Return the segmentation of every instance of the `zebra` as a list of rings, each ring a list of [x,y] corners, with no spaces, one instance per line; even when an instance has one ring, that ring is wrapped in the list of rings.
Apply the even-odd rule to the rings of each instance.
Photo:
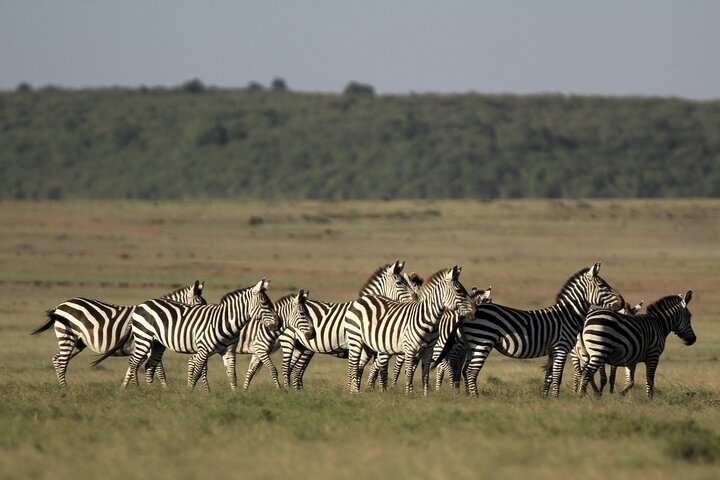
[[[192,390],[206,367],[208,356],[217,353],[223,354],[236,343],[241,327],[252,319],[260,320],[271,330],[277,327],[277,316],[272,302],[266,292],[269,281],[263,278],[256,285],[227,293],[218,304],[189,306],[166,300],[150,300],[137,306],[132,315],[132,334],[136,347],[129,361],[129,366],[122,385],[124,389],[132,381],[137,384],[137,368],[144,357],[151,352],[148,368],[153,368],[161,359],[166,348],[181,353],[196,354],[193,373],[187,388]],[[228,356],[226,369],[232,391],[238,389],[235,368],[235,356],[234,351]]]
[[[347,310],[352,302],[334,303],[311,300],[307,300],[306,306],[310,320],[316,332],[315,339],[308,339],[297,335],[291,330],[286,330],[279,339],[283,352],[282,370],[284,385],[299,390],[303,389],[303,377],[310,361],[316,353],[328,354],[342,358],[347,358],[347,342],[343,322]],[[405,263],[397,259],[394,263],[379,266],[361,288],[358,295],[378,295],[401,301],[408,301],[414,299],[413,292],[402,273]]]
[[[556,304],[545,309],[525,311],[491,303],[477,306],[474,317],[466,319],[462,326],[468,349],[464,372],[467,391],[472,396],[478,397],[477,377],[492,349],[512,358],[525,359],[550,355],[551,359],[546,370],[542,394],[558,396],[564,365],[569,351],[574,345],[590,305],[594,304],[618,310],[625,303],[621,295],[599,276],[600,262],[581,270],[569,278],[556,297]]]
[[[62,388],[67,388],[66,373],[69,361],[87,347],[99,354],[104,354],[112,350],[115,355],[128,356],[132,354],[134,344],[130,342],[119,342],[130,332],[131,314],[136,306],[121,306],[82,297],[76,297],[65,301],[47,311],[48,321],[30,334],[34,335],[54,327],[57,338],[59,351],[52,359],[59,384]],[[192,285],[179,288],[161,297],[190,305],[207,304],[202,294],[204,284],[196,280]],[[166,384],[164,368],[159,364],[157,373],[161,383]]]
[[[348,388],[353,393],[359,393],[362,368],[373,352],[391,354],[403,353],[408,363],[406,370],[406,395],[413,392],[412,380],[419,361],[423,358],[423,393],[427,395],[432,348],[428,347],[437,339],[439,322],[445,310],[457,311],[460,318],[472,314],[475,307],[466,290],[459,280],[461,267],[456,266],[451,268],[440,270],[429,278],[421,288],[418,299],[407,302],[400,302],[377,296],[364,296],[353,302],[348,309],[344,322],[348,343]]]
[[[655,372],[668,335],[673,332],[688,346],[693,345],[697,339],[691,324],[692,315],[688,309],[688,305],[692,298],[692,291],[688,291],[685,295],[670,295],[662,298],[648,306],[646,314],[633,317],[608,310],[601,309],[592,311],[588,314],[582,330],[581,338],[583,346],[589,358],[583,370],[580,394],[585,395],[587,391],[587,384],[597,370],[605,364],[627,367],[627,376],[625,388],[619,393],[624,396],[634,385],[634,375],[637,364],[641,362],[646,363],[646,394],[649,399],[653,399]]]
[[[573,380],[573,392],[577,393],[579,389],[583,366],[587,359],[586,354],[583,350],[580,334],[578,336],[575,347],[570,352],[570,359],[574,369]],[[642,301],[632,308],[629,303],[625,303],[624,307],[617,312],[625,315],[634,316],[641,310],[644,301]],[[604,367],[599,369],[601,382],[599,388],[591,378],[591,385],[596,392],[602,392],[608,380]],[[611,366],[610,381],[610,392],[614,393],[617,366]]]
[[[279,320],[278,328],[273,331],[261,322],[253,319],[241,328],[236,346],[229,349],[223,357],[223,361],[227,369],[228,361],[228,355],[232,353],[252,355],[243,386],[243,390],[248,390],[253,377],[263,364],[267,367],[277,388],[281,389],[277,370],[269,355],[279,347],[278,337],[287,329],[294,329],[294,334],[303,335],[305,339],[312,340],[315,336],[315,331],[308,318],[306,303],[310,292],[300,290],[297,295],[287,295],[277,300],[274,304]],[[188,363],[188,378],[190,382],[195,363],[193,355]],[[201,379],[206,390],[209,388],[207,382],[207,367],[202,372]]]
[[[459,328],[452,330],[447,327],[441,328],[439,337],[433,357],[436,361],[443,356],[443,351],[448,348],[446,356],[437,362],[436,385],[436,390],[440,390],[445,375],[447,375],[454,389],[459,391],[460,385],[460,379],[467,354],[467,347],[461,324],[459,324]],[[475,300],[476,306],[487,303],[492,303],[492,286],[488,286],[487,290],[479,290],[475,287],[472,288],[470,296]],[[452,345],[448,347],[443,346],[450,339],[454,339]],[[396,381],[393,377],[393,386]],[[394,377],[397,374],[393,372]]]
[[[459,327],[460,323],[457,312],[445,311],[439,325],[439,336],[434,348],[433,360],[444,356],[437,364],[436,390],[440,389],[444,376],[446,372],[455,386],[456,382],[459,389],[459,378],[461,369],[465,359],[465,348]],[[369,372],[367,387],[368,391],[374,389],[376,379],[380,376],[380,387],[384,392],[387,374],[386,370],[390,354],[378,354]],[[486,290],[479,290],[473,286],[469,296],[478,304],[491,302],[491,286]],[[397,384],[404,362],[403,354],[399,354],[396,358],[390,383],[393,387]],[[415,293],[419,296],[419,290],[423,282],[423,278],[412,272],[407,278]],[[455,342],[451,340],[447,354],[443,353],[444,348],[451,336],[456,336]]]

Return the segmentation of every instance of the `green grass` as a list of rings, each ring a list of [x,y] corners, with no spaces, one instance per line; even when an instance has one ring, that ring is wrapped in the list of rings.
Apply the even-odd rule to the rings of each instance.
[[[0,307],[0,478],[193,478],[218,474],[249,478],[277,478],[289,475],[323,478],[375,478],[421,476],[425,478],[563,478],[573,476],[588,478],[716,478],[720,463],[720,385],[717,374],[720,353],[720,291],[718,238],[720,201],[563,202],[203,203],[131,203],[121,202],[3,203],[0,209]],[[132,304],[198,278],[205,280],[208,301],[216,301],[227,291],[269,277],[274,299],[296,288],[310,289],[311,298],[338,300],[350,299],[377,265],[400,258],[407,260],[407,268],[425,275],[456,263],[464,265],[461,279],[467,286],[492,284],[495,302],[528,308],[548,305],[569,275],[602,259],[601,275],[633,302],[650,302],[666,294],[695,290],[691,307],[698,343],[688,348],[672,336],[659,365],[654,401],[644,397],[644,367],[638,367],[636,389],[626,397],[578,398],[571,393],[569,367],[559,400],[540,397],[542,360],[516,361],[493,352],[479,377],[479,399],[454,394],[445,383],[442,391],[406,398],[401,388],[352,396],[346,392],[346,361],[316,357],[308,370],[304,392],[277,392],[263,367],[248,392],[231,394],[219,357],[210,360],[211,393],[185,390],[185,357],[168,352],[165,359],[170,389],[142,386],[121,391],[120,382],[128,362],[113,357],[94,370],[87,365],[94,356],[84,352],[70,363],[66,395],[58,388],[50,359],[57,349],[54,334],[28,335],[44,321],[44,311],[65,299],[80,294],[118,303]],[[243,355],[237,368],[242,378],[249,360]],[[251,227],[249,217],[260,216],[265,222]]]

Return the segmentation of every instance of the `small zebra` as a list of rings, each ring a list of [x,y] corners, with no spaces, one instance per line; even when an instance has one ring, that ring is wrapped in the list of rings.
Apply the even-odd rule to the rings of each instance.
[[[577,393],[579,389],[582,373],[582,369],[587,360],[587,356],[583,349],[580,334],[578,334],[578,338],[575,346],[570,352],[570,359],[574,369],[573,382],[573,392]],[[601,382],[598,388],[593,379],[589,382],[596,393],[601,393],[608,381],[604,366],[599,369]],[[631,316],[635,316],[642,309],[643,301],[632,308],[628,302],[618,313]],[[610,392],[614,394],[614,389],[617,366],[611,366],[610,381]]]
[[[347,341],[343,321],[348,308],[352,302],[335,303],[307,300],[306,305],[309,317],[317,335],[312,339],[304,338],[295,334],[292,330],[286,330],[280,337],[283,354],[282,372],[285,386],[289,386],[300,391],[303,387],[303,378],[310,361],[316,353],[331,355],[343,358],[347,357]],[[401,301],[408,301],[413,299],[413,292],[402,274],[405,263],[399,260],[393,263],[381,266],[372,274],[360,290],[359,295],[378,295]]]
[[[272,330],[259,321],[252,320],[243,326],[240,333],[238,342],[234,349],[230,348],[222,358],[227,369],[228,362],[228,354],[234,350],[236,354],[252,354],[243,386],[243,390],[247,390],[255,374],[263,364],[267,367],[277,388],[282,388],[278,378],[278,372],[269,355],[280,347],[278,337],[287,329],[294,329],[293,335],[301,335],[308,340],[312,340],[315,336],[315,331],[308,318],[306,303],[309,293],[301,290],[297,295],[286,295],[275,302],[274,306],[278,315],[279,323],[277,330]],[[190,381],[194,366],[194,355],[188,362],[188,377]],[[201,376],[202,383],[207,391],[207,366]]]
[[[592,304],[617,310],[624,305],[623,297],[599,276],[600,262],[591,267],[581,270],[569,278],[556,297],[556,304],[545,309],[526,311],[491,303],[477,306],[474,317],[466,319],[463,324],[463,332],[467,341],[468,351],[464,372],[467,390],[470,395],[477,397],[477,377],[492,349],[512,358],[525,359],[550,355],[551,359],[546,370],[542,393],[558,396],[565,362],[569,351],[574,346],[588,310]]]
[[[135,307],[115,305],[93,299],[77,297],[63,302],[47,311],[48,321],[30,334],[34,335],[54,327],[58,342],[59,351],[52,359],[60,387],[67,387],[66,372],[69,361],[87,347],[99,354],[104,354],[110,351],[119,356],[131,356],[134,346],[133,342],[120,342],[130,332],[131,315]],[[203,283],[196,280],[193,285],[182,287],[161,297],[167,299],[191,305],[207,303],[202,296]],[[162,384],[166,383],[164,368],[158,365],[158,376]]]
[[[252,319],[258,319],[271,329],[277,326],[277,316],[272,303],[266,292],[269,281],[263,279],[254,286],[229,292],[216,304],[189,306],[166,300],[150,300],[137,306],[132,315],[132,334],[136,347],[129,361],[129,366],[122,385],[126,387],[132,381],[137,385],[137,369],[142,360],[151,352],[148,369],[154,368],[161,359],[166,347],[179,353],[196,354],[193,374],[187,386],[192,390],[206,367],[208,357],[216,353],[225,354],[228,349],[236,343],[241,327]],[[234,350],[228,357],[227,372],[232,391],[238,389],[235,368]],[[98,362],[102,361],[105,357],[101,357]]]
[[[625,388],[619,393],[624,396],[634,385],[634,374],[637,363],[646,363],[646,394],[648,398],[653,399],[655,372],[668,335],[673,331],[688,347],[696,342],[696,337],[691,324],[691,314],[687,306],[692,298],[692,291],[688,291],[685,295],[672,295],[664,297],[648,306],[646,314],[632,317],[608,310],[593,310],[587,316],[581,335],[583,346],[589,358],[583,370],[582,382],[580,391],[582,395],[586,395],[588,383],[598,369],[606,364],[627,367],[627,379]]]
[[[437,340],[439,323],[445,310],[457,311],[460,318],[473,314],[475,306],[459,279],[461,268],[457,266],[437,272],[421,287],[419,299],[407,302],[400,302],[377,296],[364,296],[353,302],[348,309],[345,319],[345,328],[348,341],[348,388],[353,393],[359,393],[363,363],[375,353],[397,354],[403,353],[408,363],[406,369],[406,394],[410,394],[413,390],[412,380],[418,364],[423,359],[423,392],[427,395],[432,345]]]

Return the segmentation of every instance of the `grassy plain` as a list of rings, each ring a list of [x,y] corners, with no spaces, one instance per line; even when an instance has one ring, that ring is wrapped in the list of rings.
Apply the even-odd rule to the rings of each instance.
[[[599,201],[271,203],[192,202],[174,203],[104,202],[0,203],[0,478],[191,478],[219,475],[242,478],[276,478],[294,473],[313,478],[453,478],[637,478],[717,478],[720,471],[720,241],[720,201]],[[123,358],[111,358],[95,370],[88,366],[94,355],[85,352],[70,362],[68,394],[61,396],[50,360],[58,347],[51,331],[32,338],[28,333],[44,321],[44,311],[71,296],[82,295],[122,304],[133,304],[199,278],[206,282],[206,298],[214,303],[227,291],[270,277],[273,298],[300,288],[309,289],[311,297],[326,300],[350,300],[377,265],[405,258],[408,270],[428,274],[456,263],[464,266],[461,279],[467,287],[493,285],[494,302],[526,308],[548,306],[569,275],[602,259],[601,275],[633,303],[694,289],[691,307],[698,343],[688,348],[672,336],[658,370],[655,401],[644,400],[643,368],[638,368],[638,387],[629,397],[575,398],[566,377],[559,400],[540,398],[542,360],[515,361],[493,353],[480,376],[481,397],[476,400],[445,390],[407,399],[399,389],[383,395],[370,391],[354,397],[345,392],[346,364],[335,358],[316,358],[307,373],[304,393],[276,392],[263,368],[249,391],[231,395],[218,357],[210,360],[211,393],[184,391],[184,357],[168,352],[165,357],[171,387],[163,392],[158,385],[120,391],[119,385],[127,364]],[[239,371],[244,373],[249,359],[240,357]]]

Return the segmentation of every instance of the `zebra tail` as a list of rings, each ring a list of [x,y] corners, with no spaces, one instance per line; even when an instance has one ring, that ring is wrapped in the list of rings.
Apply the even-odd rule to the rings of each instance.
[[[48,317],[48,321],[44,324],[35,330],[30,333],[33,335],[40,333],[49,329],[53,326],[56,320],[55,309],[56,308],[46,311]]]
[[[109,357],[114,355],[117,351],[123,348],[129,339],[132,334],[132,329],[129,329],[127,333],[122,337],[114,347],[107,352],[102,355],[90,364],[93,368]]]

